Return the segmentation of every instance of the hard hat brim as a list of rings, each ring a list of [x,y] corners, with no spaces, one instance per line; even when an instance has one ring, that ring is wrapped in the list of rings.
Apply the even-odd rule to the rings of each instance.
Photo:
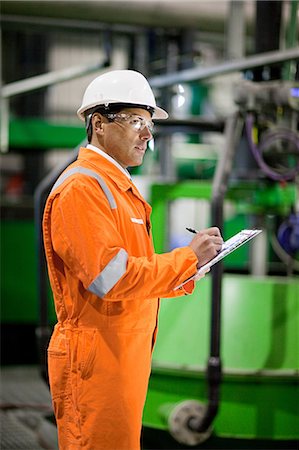
[[[152,118],[155,119],[167,119],[169,116],[167,112],[163,109],[157,106],[154,109],[154,113]]]
[[[154,113],[153,114],[152,119],[167,119],[169,116],[167,112],[163,109],[157,106],[152,109],[154,109]],[[85,121],[85,116],[86,108],[84,107],[80,107],[77,112],[77,116],[78,116],[80,120]],[[88,109],[91,109],[97,106],[102,106],[97,102],[93,103],[95,104],[90,104]],[[109,103],[118,103],[114,101],[110,101],[112,102],[106,102]],[[127,103],[129,109],[130,106],[130,103]],[[135,103],[134,106],[136,106],[137,107]]]

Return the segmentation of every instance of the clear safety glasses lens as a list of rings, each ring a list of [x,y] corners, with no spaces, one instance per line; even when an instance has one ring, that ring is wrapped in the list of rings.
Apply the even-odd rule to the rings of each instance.
[[[116,114],[108,114],[105,116],[109,119],[121,122],[121,121],[125,121],[133,130],[137,132],[141,132],[146,126],[151,133],[152,133],[154,128],[154,126],[153,122],[137,115],[132,114],[118,113]]]

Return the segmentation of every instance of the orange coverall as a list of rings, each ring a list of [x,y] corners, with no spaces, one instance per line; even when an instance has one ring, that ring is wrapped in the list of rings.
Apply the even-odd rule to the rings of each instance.
[[[51,394],[57,423],[60,450],[88,449],[93,450],[136,450],[140,448],[140,435],[143,410],[151,367],[151,356],[156,334],[159,298],[185,295],[184,289],[173,291],[174,288],[196,272],[197,258],[191,247],[183,247],[164,254],[155,254],[152,246],[150,219],[151,209],[130,179],[111,162],[90,149],[81,148],[78,158],[59,178],[52,189],[46,204],[43,223],[44,240],[50,281],[53,292],[58,322],[55,327],[48,349],[48,365]],[[186,284],[193,290],[194,281]]]

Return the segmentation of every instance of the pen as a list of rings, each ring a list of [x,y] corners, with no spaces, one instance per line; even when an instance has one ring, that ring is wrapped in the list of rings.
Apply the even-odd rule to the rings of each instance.
[[[196,230],[192,228],[186,227],[186,230],[192,233],[196,234],[199,232],[197,231]]]

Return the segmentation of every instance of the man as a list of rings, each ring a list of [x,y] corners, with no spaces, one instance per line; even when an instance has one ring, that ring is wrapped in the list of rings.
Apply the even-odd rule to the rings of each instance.
[[[145,401],[151,365],[151,356],[156,336],[159,298],[180,296],[193,291],[194,281],[189,282],[182,288],[174,290],[181,283],[196,273],[196,269],[210,260],[221,249],[222,241],[219,230],[214,227],[197,234],[189,245],[161,255],[154,253],[151,237],[150,208],[133,183],[127,168],[141,165],[149,141],[152,137],[153,118],[168,118],[167,112],[156,106],[154,95],[146,79],[138,72],[126,70],[108,72],[98,77],[87,87],[78,116],[85,120],[89,144],[81,149],[77,160],[59,177],[50,194],[44,212],[44,240],[49,273],[58,321],[49,345],[48,356],[50,387],[57,424],[60,449],[119,450],[139,450],[143,406]]]

